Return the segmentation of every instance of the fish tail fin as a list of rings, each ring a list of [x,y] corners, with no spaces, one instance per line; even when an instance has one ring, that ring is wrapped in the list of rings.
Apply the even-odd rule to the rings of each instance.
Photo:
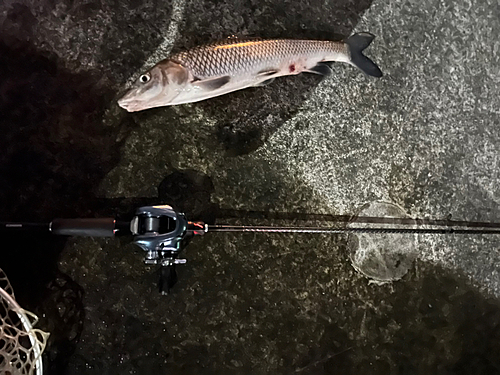
[[[357,67],[361,70],[366,74],[370,76],[377,77],[381,77],[383,74],[377,65],[370,59],[363,54],[362,51],[367,48],[375,37],[372,33],[362,32],[353,35],[348,38],[345,42],[348,46],[350,51],[351,60],[351,64]]]

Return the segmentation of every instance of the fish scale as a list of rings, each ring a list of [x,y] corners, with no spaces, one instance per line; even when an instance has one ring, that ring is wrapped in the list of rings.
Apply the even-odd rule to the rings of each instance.
[[[171,60],[179,63],[192,71],[194,76],[201,79],[216,76],[232,75],[252,71],[261,67],[276,68],[285,60],[290,60],[294,57],[325,53],[348,53],[346,45],[340,42],[305,40],[289,40],[285,39],[267,40],[246,40],[232,39],[231,41],[197,47],[190,50],[181,52],[170,57]]]

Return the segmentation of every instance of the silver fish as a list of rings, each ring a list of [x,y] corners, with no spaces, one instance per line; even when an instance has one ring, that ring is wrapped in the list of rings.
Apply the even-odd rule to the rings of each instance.
[[[363,32],[353,35],[343,42],[306,40],[289,40],[283,39],[269,40],[249,39],[245,40],[234,38],[215,44],[199,47],[175,54],[161,61],[139,78],[118,102],[119,106],[130,112],[139,111],[151,108],[195,102],[211,98],[241,89],[268,84],[278,76],[295,75],[304,72],[326,75],[331,74],[331,68],[325,63],[335,61],[344,62],[357,67],[370,76],[381,77],[382,73],[375,63],[361,53],[375,37],[371,34]]]

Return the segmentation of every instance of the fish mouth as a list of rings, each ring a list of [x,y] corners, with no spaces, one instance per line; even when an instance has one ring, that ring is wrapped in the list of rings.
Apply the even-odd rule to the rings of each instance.
[[[131,99],[125,97],[118,100],[117,103],[119,106],[129,112],[135,112],[144,109],[141,105],[141,102],[137,100]]]
[[[129,112],[136,112],[158,107],[170,105],[166,103],[154,101],[143,101],[135,99],[129,99],[123,98],[117,101],[119,106]]]
[[[137,96],[135,90],[128,90],[117,100],[117,104],[122,108],[128,111],[129,112],[137,111],[138,109],[138,100],[134,98]]]
[[[144,110],[156,107],[169,105],[170,101],[163,91],[163,90],[159,89],[154,92],[150,92],[154,90],[150,90],[145,94],[141,94],[134,90],[127,93],[118,100],[117,103],[119,106],[129,112],[135,112]]]
[[[150,102],[156,99],[152,94],[158,90],[153,90],[150,88],[141,89],[140,87],[132,87],[127,90],[123,95],[121,95],[117,101],[117,104],[122,108],[129,112],[134,112],[143,110],[149,108]]]

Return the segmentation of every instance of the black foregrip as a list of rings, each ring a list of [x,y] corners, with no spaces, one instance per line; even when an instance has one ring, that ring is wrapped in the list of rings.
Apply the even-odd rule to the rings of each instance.
[[[89,218],[87,219],[54,219],[51,223],[51,233],[58,235],[74,236],[97,237],[114,237],[115,233],[115,218]]]

